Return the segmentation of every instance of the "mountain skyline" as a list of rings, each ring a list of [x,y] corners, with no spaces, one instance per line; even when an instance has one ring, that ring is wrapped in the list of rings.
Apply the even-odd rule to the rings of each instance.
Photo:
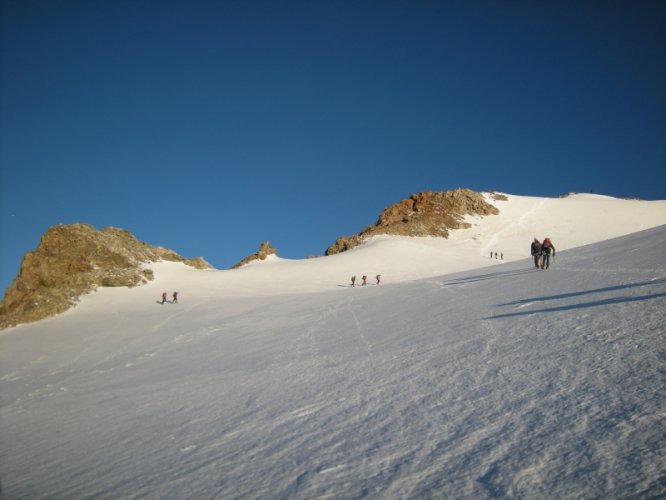
[[[444,193],[417,193],[389,207],[381,213],[376,224],[350,238],[340,237],[336,242],[336,251],[317,259],[286,259],[266,244],[239,269],[220,270],[211,268],[205,257],[189,260],[160,245],[152,245],[139,241],[127,230],[112,227],[101,230],[82,224],[57,226],[46,232],[36,250],[26,254],[18,277],[3,297],[0,326],[4,327],[43,318],[66,311],[88,293],[102,287],[133,287],[145,285],[155,277],[151,267],[160,261],[186,261],[190,266],[216,272],[203,274],[198,278],[205,287],[232,287],[239,293],[263,293],[289,285],[291,292],[320,291],[329,289],[348,273],[384,274],[386,282],[400,282],[485,266],[489,256],[496,263],[520,261],[529,255],[529,245],[534,237],[541,239],[549,236],[560,251],[582,246],[653,227],[666,224],[666,201],[622,200],[600,195],[576,194],[554,199],[518,196],[501,193],[477,193],[467,190],[456,190]]]
[[[54,2],[8,0],[0,3],[0,286],[7,288],[27,250],[37,247],[41,235],[52,225],[76,223],[127,228],[140,240],[159,243],[186,256],[204,255],[216,268],[228,268],[268,239],[286,259],[321,254],[336,236],[353,234],[374,221],[380,210],[413,193],[461,188],[549,198],[569,192],[602,194],[619,198],[666,199],[666,153],[662,136],[666,126],[666,42],[665,3],[652,1],[567,2],[405,1],[320,2],[288,1],[212,2],[205,0]]]

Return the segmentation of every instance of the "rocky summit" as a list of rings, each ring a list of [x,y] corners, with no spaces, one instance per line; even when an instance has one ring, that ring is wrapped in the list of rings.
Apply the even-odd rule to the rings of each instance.
[[[339,237],[326,251],[326,255],[330,255],[348,250],[364,242],[368,237],[381,234],[388,235],[415,236],[435,236],[447,238],[450,230],[470,227],[464,220],[465,215],[497,215],[500,211],[486,200],[482,194],[471,190],[458,188],[454,190],[445,192],[438,192],[428,191],[414,194],[410,197],[388,207],[382,211],[375,225],[367,227],[357,235]],[[505,199],[504,195],[493,194],[494,199]]]
[[[230,268],[232,269],[236,269],[248,264],[256,260],[265,260],[269,255],[276,254],[276,249],[271,245],[269,241],[265,241],[260,244],[259,250],[255,253],[246,257]]]
[[[36,250],[25,254],[18,275],[6,292],[0,306],[0,328],[43,319],[65,311],[74,305],[81,295],[88,293],[99,287],[134,287],[153,279],[153,274],[147,263],[163,260],[181,262],[198,269],[205,269],[213,267],[202,258],[187,259],[168,249],[149,245],[136,239],[129,231],[113,227],[97,230],[88,224],[73,224],[50,227],[42,237]]]

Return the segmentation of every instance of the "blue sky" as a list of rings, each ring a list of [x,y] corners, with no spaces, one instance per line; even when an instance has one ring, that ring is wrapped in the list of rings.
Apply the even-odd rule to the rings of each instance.
[[[338,236],[352,234],[375,222],[380,210],[416,192],[461,187],[549,197],[572,191],[666,200],[666,6],[665,2],[541,1],[172,1],[72,0],[65,2],[3,0],[0,6],[0,287],[4,290],[17,273],[24,252],[35,249],[46,228],[59,223],[85,222],[101,228],[111,225],[128,229],[142,241],[170,248],[189,258],[201,255],[218,268],[230,267],[269,239],[284,258],[320,255]]]

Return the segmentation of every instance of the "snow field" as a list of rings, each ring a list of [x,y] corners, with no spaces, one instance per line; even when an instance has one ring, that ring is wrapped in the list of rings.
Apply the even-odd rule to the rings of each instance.
[[[344,255],[298,263],[274,258],[236,272],[198,271],[171,262],[155,265],[156,281],[135,289],[103,289],[86,297],[78,307],[56,318],[8,330],[0,336],[0,470],[3,497],[10,498],[309,498],[528,497],[658,497],[666,495],[666,415],[664,330],[666,310],[665,226],[565,252],[551,232],[558,252],[550,271],[535,271],[529,259],[490,262],[485,253],[488,241],[510,241],[508,225],[481,227],[487,219],[451,241],[463,260],[476,249],[475,260],[492,266],[437,274],[445,260],[434,261],[427,277],[425,264],[391,268],[381,286],[347,288],[348,269],[367,269],[373,252],[384,270],[405,260],[402,251],[423,242],[425,255],[435,255],[436,241],[381,238]],[[162,290],[180,290],[179,304],[156,304]],[[472,240],[474,230],[483,231],[486,238]],[[511,229],[527,231],[525,219]],[[530,234],[519,246],[527,248],[534,234]],[[525,217],[539,217],[539,207]]]

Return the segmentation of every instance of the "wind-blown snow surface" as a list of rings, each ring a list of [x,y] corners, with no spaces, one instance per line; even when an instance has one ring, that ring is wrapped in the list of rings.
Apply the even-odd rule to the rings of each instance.
[[[430,277],[393,284],[393,271],[380,286],[348,288],[346,274],[324,286],[325,261],[363,272],[370,250],[390,265],[404,256],[404,239],[381,238],[347,255],[298,263],[276,259],[235,272],[197,271],[172,262],[155,265],[156,281],[135,289],[103,289],[85,298],[78,307],[56,318],[7,330],[0,338],[0,473],[5,498],[213,498],[498,497],[656,497],[666,495],[666,359],[664,336],[666,313],[666,226],[559,253],[550,271],[535,270],[528,259],[492,263],[490,267],[435,277],[440,262],[431,263]],[[162,290],[177,286],[181,293],[179,304],[156,304]],[[478,259],[484,255],[488,242],[479,243]],[[519,246],[528,248],[532,233]]]

